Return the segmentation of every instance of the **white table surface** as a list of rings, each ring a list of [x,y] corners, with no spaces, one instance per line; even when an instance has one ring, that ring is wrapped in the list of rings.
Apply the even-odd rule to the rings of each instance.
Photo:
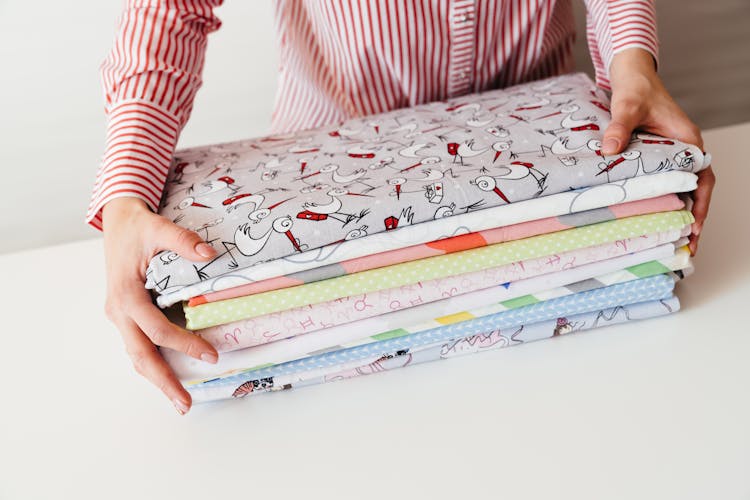
[[[2,343],[0,414],[0,499],[96,499],[193,498],[334,498],[691,499],[750,499],[750,268],[747,254],[750,244],[746,191],[750,183],[750,168],[743,156],[750,143],[750,123],[704,133],[719,177],[711,213],[696,260],[697,272],[678,287],[684,310],[671,317],[617,327],[320,386],[194,407],[188,416],[180,417],[164,397],[133,372],[115,328],[106,321],[103,311],[105,281],[100,239],[0,256]]]

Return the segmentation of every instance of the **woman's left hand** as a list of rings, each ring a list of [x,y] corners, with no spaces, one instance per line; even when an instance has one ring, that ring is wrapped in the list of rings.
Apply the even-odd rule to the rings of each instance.
[[[608,155],[618,154],[626,148],[629,143],[632,132],[636,129],[695,145],[702,149],[703,143],[700,130],[688,117],[668,93],[657,73],[652,55],[643,49],[634,48],[626,50],[615,55],[610,68],[610,80],[612,87],[611,110],[613,119],[605,132],[602,144],[602,153]],[[701,231],[707,216],[715,179],[712,168],[708,167],[698,173],[698,185],[693,194],[694,205],[692,209],[695,221],[692,227],[689,247],[692,254],[696,252]]]

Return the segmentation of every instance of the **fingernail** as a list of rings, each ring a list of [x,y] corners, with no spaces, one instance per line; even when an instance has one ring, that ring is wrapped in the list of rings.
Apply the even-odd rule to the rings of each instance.
[[[200,255],[204,257],[211,257],[215,255],[215,250],[208,244],[204,242],[200,242],[195,247],[195,251]]]
[[[217,363],[218,359],[218,357],[214,354],[209,352],[205,352],[201,354],[200,359],[205,362],[209,362],[209,363],[213,364]]]
[[[608,154],[616,152],[619,148],[620,144],[618,140],[614,138],[608,138],[603,142],[602,147],[602,151],[604,154]]]
[[[189,406],[185,403],[178,399],[173,399],[173,403],[177,411],[180,415],[185,415],[189,410]]]

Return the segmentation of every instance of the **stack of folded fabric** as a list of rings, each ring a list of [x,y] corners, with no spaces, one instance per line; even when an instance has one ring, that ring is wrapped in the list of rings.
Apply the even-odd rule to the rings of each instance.
[[[181,151],[172,167],[160,213],[203,236],[219,253],[211,262],[191,263],[168,251],[157,255],[149,265],[147,286],[159,294],[156,302],[165,308],[183,301],[184,314],[171,308],[175,319],[216,347],[221,357],[213,366],[163,348],[164,355],[196,402],[230,398],[336,380],[675,312],[680,308],[672,288],[691,268],[686,236],[693,220],[680,195],[696,188],[696,172],[709,164],[708,156],[692,144],[636,133],[624,154],[603,157],[599,142],[609,120],[608,99],[585,75],[575,74],[358,119],[327,128]]]

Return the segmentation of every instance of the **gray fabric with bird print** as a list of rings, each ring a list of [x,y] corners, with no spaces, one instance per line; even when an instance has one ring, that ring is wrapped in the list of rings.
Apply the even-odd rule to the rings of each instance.
[[[675,140],[636,133],[624,154],[602,157],[599,142],[610,119],[608,96],[583,74],[573,74],[355,119],[337,125],[301,132],[190,149],[176,153],[159,213],[185,227],[196,231],[219,251],[211,262],[195,263],[165,251],[154,257],[147,272],[147,287],[163,293],[258,264],[355,239],[367,246],[367,236],[387,231],[396,235],[403,226],[428,223],[454,215],[667,170],[699,171],[707,160],[699,148]]]

